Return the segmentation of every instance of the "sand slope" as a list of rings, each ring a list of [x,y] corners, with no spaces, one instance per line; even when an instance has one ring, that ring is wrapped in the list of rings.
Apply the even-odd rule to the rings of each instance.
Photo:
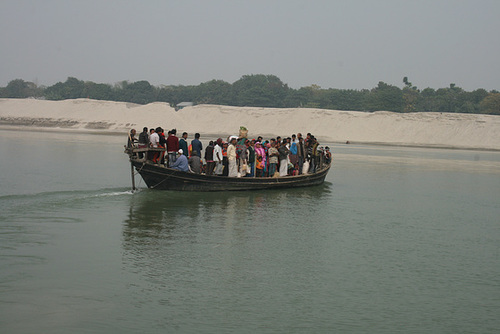
[[[210,136],[215,137],[236,134],[241,124],[249,129],[249,137],[279,135],[284,136],[299,132],[305,133],[311,132],[323,141],[336,142],[367,143],[487,149],[500,150],[500,116],[446,113],[412,113],[404,114],[389,112],[365,112],[294,108],[288,109],[200,105],[186,108],[177,112],[166,103],[154,103],[146,105],[139,105],[128,103],[82,99],[59,101],[49,101],[30,99],[0,99],[0,127],[27,126],[75,131],[126,132],[131,128],[154,127],[160,126],[166,129],[176,128],[180,131],[187,131],[191,138],[195,132],[199,132],[205,137]]]

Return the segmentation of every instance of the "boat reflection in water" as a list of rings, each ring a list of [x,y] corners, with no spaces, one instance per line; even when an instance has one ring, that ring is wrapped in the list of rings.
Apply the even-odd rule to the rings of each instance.
[[[312,187],[291,189],[243,192],[220,192],[214,193],[166,191],[161,192],[144,190],[136,193],[131,200],[129,215],[123,225],[123,248],[132,261],[140,260],[142,266],[150,270],[160,265],[158,259],[171,255],[166,249],[172,245],[184,247],[189,244],[209,243],[213,247],[218,247],[222,244],[236,242],[240,238],[244,239],[250,235],[257,235],[275,227],[278,220],[289,219],[291,224],[306,222],[311,219],[311,208],[319,208],[330,199],[332,183],[326,182],[321,185]]]
[[[168,237],[168,231],[174,228],[189,225],[205,224],[212,222],[231,223],[242,217],[259,220],[270,219],[279,211],[287,210],[300,211],[301,205],[307,210],[312,203],[320,205],[331,192],[332,183],[326,182],[321,185],[304,188],[261,191],[221,192],[214,193],[169,191],[163,192],[153,192],[145,190],[137,192],[131,201],[129,216],[125,223],[124,233],[125,237],[140,237],[140,236],[161,238]]]
[[[123,223],[122,252],[122,269],[127,277],[132,277],[127,285],[127,296],[138,309],[147,305],[156,305],[157,315],[166,328],[183,328],[189,332],[192,326],[218,326],[227,321],[226,317],[257,316],[259,308],[252,313],[246,310],[250,298],[267,299],[274,288],[290,280],[289,272],[298,264],[293,260],[298,253],[307,255],[310,250],[298,246],[297,238],[315,239],[319,232],[312,221],[318,217],[316,209],[332,202],[331,182],[319,186],[293,189],[238,192],[219,192],[215,193],[141,190],[132,195],[129,214]],[[267,288],[261,289],[267,281]]]

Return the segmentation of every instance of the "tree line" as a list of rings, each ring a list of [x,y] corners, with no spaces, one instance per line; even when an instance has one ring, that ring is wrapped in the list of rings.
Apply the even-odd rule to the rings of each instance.
[[[50,100],[85,98],[146,104],[153,102],[168,102],[172,107],[181,102],[192,102],[196,104],[209,104],[239,106],[288,108],[302,107],[339,110],[411,112],[443,112],[500,114],[500,92],[493,90],[488,92],[484,88],[469,92],[451,83],[449,87],[439,89],[427,88],[420,90],[404,77],[402,88],[382,82],[372,89],[324,89],[317,85],[313,85],[296,89],[291,88],[274,75],[257,74],[243,76],[232,84],[222,80],[213,80],[196,85],[169,85],[153,86],[147,81],[139,81],[133,82],[123,81],[113,85],[79,80],[71,76],[64,82],[60,82],[48,87],[38,86],[34,83],[18,79],[10,81],[6,87],[0,87],[0,98],[38,98]]]

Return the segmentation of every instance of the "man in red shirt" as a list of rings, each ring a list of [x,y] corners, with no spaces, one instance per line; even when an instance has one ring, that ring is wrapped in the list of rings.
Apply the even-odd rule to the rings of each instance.
[[[178,152],[179,148],[179,140],[177,136],[176,135],[176,129],[172,129],[166,141],[167,145],[167,151],[169,163],[168,165],[171,166],[176,160],[176,153]]]

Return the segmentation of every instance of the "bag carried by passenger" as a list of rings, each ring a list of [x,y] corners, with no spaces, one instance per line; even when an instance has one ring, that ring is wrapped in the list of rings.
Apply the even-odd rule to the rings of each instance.
[[[304,174],[308,174],[309,169],[309,165],[310,165],[308,161],[305,161],[303,164],[302,173]]]
[[[241,167],[241,175],[244,176],[246,175],[248,171],[248,167],[247,164],[243,164]]]

